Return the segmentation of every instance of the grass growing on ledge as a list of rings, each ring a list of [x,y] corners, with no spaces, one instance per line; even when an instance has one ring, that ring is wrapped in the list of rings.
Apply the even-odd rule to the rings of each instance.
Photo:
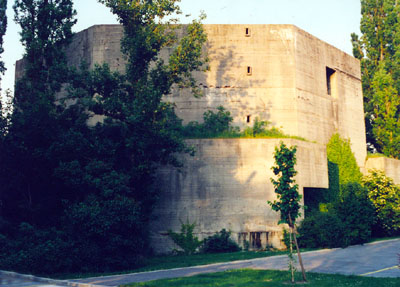
[[[219,139],[242,138],[248,139],[251,138],[263,139],[268,138],[288,138],[295,139],[303,141],[308,141],[302,137],[286,135],[282,132],[276,128],[269,129],[257,134],[253,134],[252,128],[248,128],[243,131],[231,130],[227,130],[219,133],[201,132],[193,133],[183,136],[187,139],[211,139],[215,138]]]
[[[198,276],[159,280],[142,283],[134,283],[127,285],[122,285],[131,287],[142,286],[150,287],[154,286],[161,287],[178,287],[182,286],[189,287],[224,286],[228,287],[242,287],[289,286],[293,286],[290,282],[290,275],[288,271],[262,270],[239,269],[235,270],[215,273],[196,275]],[[295,286],[317,286],[321,287],[330,286],[335,287],[348,286],[391,287],[400,286],[400,278],[377,278],[354,276],[335,275],[329,274],[307,273],[308,282],[304,284],[297,282]],[[296,280],[300,280],[300,274],[296,274]]]
[[[383,157],[390,158],[381,153],[372,153],[368,152],[367,157],[368,158],[376,158]]]
[[[269,127],[270,122],[261,120],[257,117],[254,120],[252,127],[248,127],[242,131],[237,127],[231,126],[233,118],[231,117],[230,112],[225,110],[222,106],[217,108],[217,112],[210,111],[204,112],[204,123],[190,122],[182,128],[182,134],[184,138],[191,139],[220,138],[291,138],[306,141],[304,138],[296,136],[290,136],[283,133],[279,128],[273,127]]]

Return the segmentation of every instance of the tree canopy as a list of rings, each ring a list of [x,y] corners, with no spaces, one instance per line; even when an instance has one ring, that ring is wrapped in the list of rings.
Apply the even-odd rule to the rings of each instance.
[[[3,43],[3,38],[6,32],[7,24],[7,17],[6,13],[7,7],[7,0],[0,0],[0,57],[3,52],[4,52]],[[1,56],[0,59],[0,74],[4,74],[5,70],[4,62],[1,60]],[[0,78],[1,80],[1,76]]]
[[[17,82],[13,104],[13,113],[7,123],[7,132],[2,134],[0,161],[0,250],[0,266],[25,272],[46,273],[86,271],[102,271],[133,268],[142,262],[141,258],[150,252],[148,225],[154,203],[160,190],[153,184],[159,164],[180,165],[175,154],[188,151],[181,134],[181,121],[175,114],[172,104],[162,101],[163,95],[168,94],[173,85],[191,88],[196,95],[198,90],[191,72],[202,69],[206,61],[202,53],[202,46],[207,39],[199,20],[184,27],[175,26],[176,21],[164,19],[180,12],[175,0],[149,1],[99,1],[111,8],[123,25],[125,33],[120,45],[127,60],[126,73],[113,72],[106,64],[100,64],[90,71],[83,62],[79,70],[68,66],[64,49],[71,39],[75,13],[71,0],[16,0],[14,6],[16,22],[21,25],[21,41],[25,47],[25,75]],[[160,50],[168,46],[172,48],[168,59],[160,59]],[[184,36],[178,38],[175,31],[179,28],[184,30]],[[61,255],[65,260],[57,260]]]
[[[274,155],[276,165],[272,167],[273,173],[279,178],[275,179],[271,178],[271,181],[275,188],[275,192],[277,195],[277,200],[269,203],[274,211],[280,211],[281,219],[281,223],[286,223],[292,227],[295,223],[296,219],[300,216],[300,202],[301,196],[298,192],[298,186],[295,182],[294,177],[297,173],[295,169],[297,147],[295,146],[289,148],[281,141],[280,148],[276,147]]]
[[[361,11],[362,17],[360,27],[362,35],[360,37],[354,33],[351,35],[353,47],[353,55],[361,61],[362,82],[364,98],[365,119],[368,145],[371,150],[381,152],[388,156],[396,158],[400,158],[400,103],[399,99],[400,83],[400,6],[397,0],[361,0]]]

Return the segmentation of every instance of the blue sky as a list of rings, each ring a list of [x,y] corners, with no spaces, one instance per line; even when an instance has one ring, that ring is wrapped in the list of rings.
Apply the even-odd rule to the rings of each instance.
[[[184,15],[189,13],[192,17],[183,17],[182,23],[189,22],[191,18],[196,17],[203,11],[207,14],[207,18],[203,23],[208,24],[293,24],[319,38],[346,52],[351,54],[350,33],[355,32],[359,34],[360,12],[360,0],[181,0],[180,5]],[[7,69],[6,74],[2,79],[1,86],[3,91],[8,88],[13,88],[14,76],[14,64],[16,60],[22,57],[23,49],[19,41],[18,28],[13,21],[13,12],[11,7],[15,0],[8,0],[8,27],[5,39],[5,51],[2,56],[6,64]],[[73,30],[78,32],[95,24],[117,24],[115,16],[110,13],[108,9],[94,0],[75,0],[74,5],[78,13],[77,17],[78,21]]]

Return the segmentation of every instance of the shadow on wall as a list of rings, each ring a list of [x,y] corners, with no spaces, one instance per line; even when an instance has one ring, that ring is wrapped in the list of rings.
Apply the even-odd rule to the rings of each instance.
[[[198,140],[189,140],[188,144],[193,145],[197,151],[195,156],[183,155],[183,161],[184,167],[181,171],[167,166],[160,169],[157,178],[161,191],[160,199],[155,209],[155,217],[151,227],[153,235],[152,242],[156,252],[165,252],[175,247],[167,235],[168,228],[178,232],[182,222],[196,223],[195,233],[201,239],[214,234],[224,228],[232,232],[232,238],[243,247],[248,244],[251,249],[258,249],[273,246],[278,248],[282,247],[280,240],[282,226],[278,226],[279,214],[271,210],[266,201],[275,199],[275,194],[270,179],[273,175],[270,168],[274,162],[273,157],[274,147],[279,144],[280,139],[200,139]]]
[[[255,118],[258,117],[262,120],[270,120],[271,102],[266,103],[263,92],[261,88],[265,82],[254,77],[258,70],[254,70],[251,63],[247,63],[245,57],[236,52],[238,48],[234,45],[228,46],[223,46],[213,47],[209,42],[205,48],[210,60],[210,71],[206,72],[198,72],[194,73],[196,79],[203,92],[203,97],[199,98],[194,98],[188,89],[180,89],[176,86],[170,95],[166,96],[165,100],[175,103],[175,109],[178,116],[183,119],[185,124],[191,121],[203,122],[203,113],[209,110],[217,111],[217,107],[222,106],[231,113],[233,120],[233,125],[242,128],[253,125]]]

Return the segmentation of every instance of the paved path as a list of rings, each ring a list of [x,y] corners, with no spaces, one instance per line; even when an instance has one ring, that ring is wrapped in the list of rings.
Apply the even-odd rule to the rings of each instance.
[[[305,265],[306,271],[311,272],[328,273],[349,274],[377,277],[400,277],[400,270],[397,266],[399,263],[398,255],[400,252],[400,239],[384,241],[362,245],[354,246],[343,249],[327,249],[302,253],[303,260]],[[40,287],[73,286],[115,286],[135,282],[141,282],[159,279],[179,277],[243,268],[264,269],[287,270],[287,255],[239,261],[184,268],[120,275],[99,277],[58,282],[57,281],[39,282],[32,277],[21,275],[9,275],[8,272],[0,272],[0,285],[12,287]]]
[[[376,242],[363,245],[352,246],[344,249],[327,249],[302,253],[303,261],[307,272],[330,273],[335,273],[349,275],[351,274],[375,277],[400,277],[400,269],[397,267],[398,263],[398,253],[400,253],[400,239]],[[116,286],[133,282],[141,282],[159,279],[189,276],[205,273],[216,272],[241,268],[264,269],[287,270],[287,255],[271,257],[207,265],[194,267],[138,273],[122,275],[100,277],[76,280],[71,281],[86,283],[97,284],[107,286]]]
[[[48,283],[39,282],[35,280],[31,279],[17,278],[11,276],[1,275],[0,276],[0,286],[15,287],[58,287],[63,285],[46,284]]]

